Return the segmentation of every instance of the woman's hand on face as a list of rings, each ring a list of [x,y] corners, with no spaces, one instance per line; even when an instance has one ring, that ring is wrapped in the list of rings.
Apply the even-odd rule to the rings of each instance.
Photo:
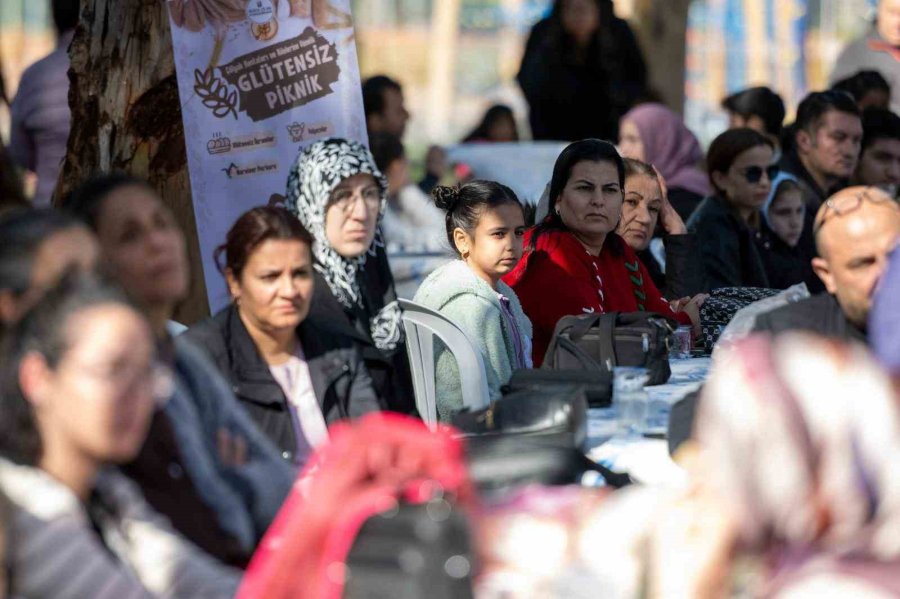
[[[682,219],[674,209],[668,199],[667,186],[665,180],[656,168],[654,167],[662,194],[662,204],[659,217],[662,228],[669,235],[682,235],[687,233],[687,229]]]

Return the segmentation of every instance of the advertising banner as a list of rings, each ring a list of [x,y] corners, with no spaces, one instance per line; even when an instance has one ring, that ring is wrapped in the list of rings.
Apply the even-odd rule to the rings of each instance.
[[[329,137],[342,137],[367,143],[360,79],[349,0],[167,0],[169,12],[194,207],[209,303],[213,313],[229,301],[225,284],[213,260],[214,249],[225,241],[226,232],[241,214],[252,207],[276,201],[284,194],[288,173],[300,149],[312,142]]]

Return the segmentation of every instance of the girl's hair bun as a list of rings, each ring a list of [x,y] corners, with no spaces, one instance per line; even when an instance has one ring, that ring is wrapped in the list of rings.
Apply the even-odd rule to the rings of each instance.
[[[453,211],[458,204],[460,199],[460,191],[458,187],[440,186],[433,187],[432,195],[435,205],[440,209],[449,213]]]

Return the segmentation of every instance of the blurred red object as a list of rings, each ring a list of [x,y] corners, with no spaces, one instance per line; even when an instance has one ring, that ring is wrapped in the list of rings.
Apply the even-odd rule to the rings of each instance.
[[[474,495],[464,462],[464,447],[448,427],[431,433],[421,421],[393,413],[369,414],[353,424],[342,423],[330,428],[330,442],[316,453],[304,471],[254,555],[237,595],[237,599],[340,599],[344,586],[345,561],[362,524],[372,516],[393,509],[400,500],[420,504],[442,494],[459,505],[472,504]]]

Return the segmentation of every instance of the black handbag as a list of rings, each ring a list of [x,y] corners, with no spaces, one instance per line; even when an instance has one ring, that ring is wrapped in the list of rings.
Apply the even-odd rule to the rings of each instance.
[[[618,313],[612,312],[603,314],[590,314],[566,316],[559,320],[544,358],[543,367],[556,370],[584,370],[612,372],[615,366],[630,366],[647,368],[649,376],[648,385],[657,385],[667,382],[671,374],[668,357],[668,349],[678,322],[659,314],[644,312]]]
[[[572,448],[581,448],[586,438],[587,426],[587,402],[584,389],[576,385],[559,386],[553,393],[539,392],[527,389],[508,394],[482,410],[458,412],[452,419],[452,424],[465,436],[488,436],[511,435],[552,437],[560,445]]]
[[[526,390],[537,392],[547,395],[557,393],[563,388],[574,386],[580,387],[584,390],[588,405],[592,408],[605,408],[611,406],[613,374],[606,370],[553,370],[542,368],[540,369],[518,369],[513,372],[509,381],[501,390],[505,394]]]
[[[426,504],[400,503],[397,510],[372,517],[363,524],[348,555],[347,564],[347,580],[343,595],[345,599],[418,599],[425,597],[432,599],[465,599],[473,597],[472,579],[475,568],[468,518],[453,503],[438,499]]]
[[[704,302],[700,309],[700,316],[702,337],[707,353],[711,353],[722,332],[731,321],[739,310],[755,302],[772,296],[778,293],[778,290],[752,287],[727,287],[714,290]]]
[[[560,444],[551,438],[535,436],[497,436],[491,437],[474,437],[467,440],[467,449],[470,478],[481,495],[498,495],[519,487],[531,484],[550,485],[564,485],[581,483],[586,473],[592,472],[602,477],[607,485],[618,488],[631,484],[631,479],[627,474],[614,472],[592,461],[576,448]]]

